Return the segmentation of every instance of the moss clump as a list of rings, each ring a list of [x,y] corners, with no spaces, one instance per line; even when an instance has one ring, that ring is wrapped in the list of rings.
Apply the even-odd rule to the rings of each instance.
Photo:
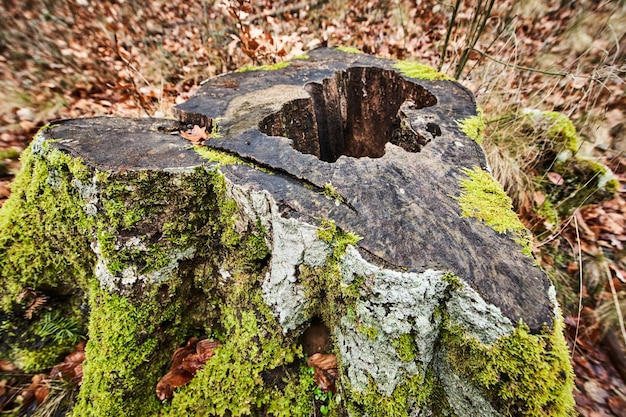
[[[562,332],[563,328],[562,321],[558,319],[551,330],[545,329],[541,334],[532,335],[526,325],[520,324],[512,334],[501,337],[492,347],[481,345],[476,339],[465,336],[463,330],[457,326],[446,324],[442,340],[447,349],[450,362],[455,369],[470,380],[483,391],[494,407],[505,416],[570,416],[574,406],[573,391],[573,372],[569,359],[569,352]]]
[[[604,165],[591,159],[583,158],[573,158],[562,162],[558,161],[553,165],[553,170],[561,175],[563,181],[555,185],[544,180],[540,183],[546,191],[549,200],[561,216],[567,216],[577,208],[591,204],[597,204],[612,198],[618,191],[619,183],[610,169]]]
[[[362,238],[349,232],[346,232],[338,228],[332,220],[323,220],[320,228],[316,231],[319,238],[333,247],[333,259],[338,262],[345,252],[348,245],[354,245]]]
[[[257,71],[269,71],[281,69],[285,68],[291,65],[292,64],[288,61],[282,61],[284,62],[279,62],[271,65],[251,66],[245,66],[240,68],[236,70],[236,72]]]
[[[119,173],[99,173],[98,178],[101,208],[98,220],[98,231],[99,251],[110,273],[118,277],[128,268],[133,269],[135,275],[146,275],[152,273],[156,281],[161,272],[166,273],[177,266],[173,260],[182,253],[187,253],[186,257],[203,248],[207,237],[216,236],[219,232],[219,228],[215,223],[218,208],[216,204],[212,184],[214,175],[201,168],[185,174],[174,174],[163,172],[134,171]],[[126,236],[133,236],[134,240],[129,240]]]
[[[15,149],[9,148],[11,149],[0,149],[0,160],[10,159],[13,160],[17,160],[19,157],[19,152]]]
[[[484,140],[485,120],[483,114],[482,109],[478,108],[478,114],[457,122],[457,124],[463,133],[480,145],[482,145]]]
[[[86,349],[86,360],[83,366],[84,377],[77,403],[73,411],[73,416],[131,415],[144,416],[156,414],[159,404],[157,398],[152,394],[158,380],[160,367],[155,363],[163,364],[163,358],[156,362],[158,343],[153,334],[160,321],[154,319],[162,313],[156,304],[145,306],[134,305],[126,298],[101,289],[95,284],[92,289],[90,322],[89,329],[90,339]],[[143,334],[146,340],[140,339]]]
[[[531,256],[532,250],[532,241],[526,229],[513,210],[512,202],[498,183],[483,169],[476,167],[472,169],[464,169],[463,173],[469,177],[460,181],[461,194],[455,198],[460,204],[462,216],[466,218],[473,217],[493,228],[496,232],[501,233],[513,232],[516,236],[516,241],[522,245],[524,253]]]
[[[576,129],[571,119],[559,112],[541,112],[531,111],[526,113],[537,127],[545,131],[548,138],[550,138],[554,143],[559,145],[566,150],[574,154],[580,149],[580,138],[578,137]]]
[[[376,340],[376,339],[378,335],[378,329],[375,327],[368,326],[362,325],[357,325],[357,331],[362,334],[369,338],[371,340]]]
[[[441,279],[449,284],[448,291],[457,291],[463,288],[463,284],[460,278],[458,278],[455,274],[451,273],[447,273],[443,275]]]
[[[347,46],[337,46],[335,49],[342,52],[358,54],[363,54],[363,52],[356,48]]]
[[[345,201],[344,200],[343,197],[339,194],[338,190],[331,184],[333,183],[326,183],[324,186],[323,193],[327,198],[335,200],[337,203],[341,203]]]
[[[90,337],[86,349],[86,359],[83,366],[84,376],[77,402],[73,412],[74,416],[130,415],[137,416],[147,416],[156,415],[160,405],[154,391],[158,381],[166,372],[171,353],[187,337],[201,330],[204,323],[211,323],[215,316],[205,294],[192,286],[193,279],[179,280],[173,279],[161,286],[155,286],[136,301],[104,289],[94,282],[91,289],[89,332]]]
[[[397,61],[393,66],[394,68],[399,70],[402,75],[412,78],[430,80],[430,81],[439,80],[453,80],[452,78],[446,75],[427,65],[415,62],[407,61]]]
[[[19,157],[19,152],[15,149],[0,149],[0,176],[9,174],[9,169],[5,161],[8,160],[17,160]]]
[[[37,136],[31,145],[22,155],[22,169],[14,181],[12,195],[0,210],[0,357],[15,361],[28,371],[38,371],[49,367],[73,349],[74,341],[52,334],[42,333],[42,328],[46,323],[46,319],[56,314],[68,322],[73,323],[72,332],[79,336],[85,333],[85,318],[80,309],[84,299],[84,289],[93,275],[94,254],[89,250],[96,221],[87,208],[88,190],[94,176],[81,161],[50,147]],[[37,299],[44,300],[42,308],[33,307]],[[60,332],[67,330],[59,327]]]
[[[194,146],[194,150],[202,157],[206,159],[219,165],[244,165],[253,166],[253,164],[244,160],[237,156],[205,146]]]
[[[337,227],[332,220],[322,220],[320,226],[317,230],[317,236],[331,247],[332,251],[327,257],[323,266],[312,267],[302,263],[299,267],[299,281],[304,285],[306,298],[308,302],[305,314],[309,317],[320,316],[328,328],[334,328],[339,325],[340,319],[355,307],[356,300],[360,297],[359,288],[363,282],[363,277],[349,284],[343,283],[340,262],[347,249],[348,245],[355,245],[361,238],[351,233],[346,232]]]
[[[404,361],[413,361],[417,356],[417,352],[415,343],[414,338],[411,334],[402,334],[402,335],[393,340],[392,342],[398,356]]]
[[[434,416],[449,415],[450,410],[441,387],[434,373],[430,370],[424,375],[405,376],[405,380],[394,389],[392,395],[386,395],[378,391],[375,381],[370,381],[368,388],[363,391],[355,390],[347,384],[345,391],[347,395],[345,402],[350,415],[386,416],[391,417],[408,417],[415,410],[427,405]]]
[[[64,353],[71,351],[73,344],[63,343],[65,344],[58,344],[37,349],[14,349],[11,355],[16,366],[26,373],[31,373],[40,372],[50,368],[62,361]]]
[[[43,144],[36,139],[33,145],[23,152],[22,168],[13,185],[13,193],[0,211],[0,292],[0,307],[6,311],[10,311],[14,307],[19,293],[26,287],[37,290],[45,286],[47,295],[67,296],[76,292],[77,288],[85,288],[87,282],[93,273],[94,256],[88,252],[95,219],[86,213],[84,200],[80,194],[92,180],[92,173],[88,171],[82,161]]]
[[[163,411],[163,415],[195,415],[240,416],[244,415],[309,416],[312,410],[310,398],[314,384],[306,371],[300,345],[283,337],[280,328],[268,307],[263,302],[260,290],[251,288],[258,278],[243,275],[233,279],[237,284],[230,289],[230,294],[221,312],[221,326],[222,344],[203,368],[188,385],[178,390],[172,401]]]

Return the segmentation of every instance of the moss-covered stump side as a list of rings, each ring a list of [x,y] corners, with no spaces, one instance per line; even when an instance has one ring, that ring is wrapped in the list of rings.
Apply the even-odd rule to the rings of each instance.
[[[0,212],[0,357],[9,358],[26,371],[37,372],[54,365],[77,343],[85,332],[88,296],[87,285],[93,277],[94,254],[89,250],[95,226],[94,218],[85,211],[85,202],[90,199],[93,175],[83,163],[49,147],[39,135],[22,156],[22,169],[13,186],[13,193]]]
[[[197,121],[223,122],[221,137],[207,140],[203,149],[194,149],[179,135],[180,123],[168,120],[95,118],[63,121],[42,130],[24,156],[24,167],[10,199],[0,211],[1,356],[38,371],[50,366],[75,344],[42,330],[43,324],[62,317],[76,339],[87,337],[84,377],[72,416],[166,415],[252,416],[318,416],[322,408],[333,416],[470,416],[568,416],[573,408],[573,376],[552,286],[530,256],[530,242],[501,187],[487,173],[480,148],[458,125],[476,114],[470,94],[455,83],[435,77],[425,82],[412,77],[423,74],[378,58],[322,50],[289,65],[217,77],[195,101]],[[154,389],[168,369],[171,354],[191,337],[218,339],[222,343],[190,383],[176,389],[171,399],[159,402]],[[336,395],[320,400],[306,359],[315,352],[336,354],[339,374]],[[384,100],[375,95],[382,90],[382,98],[404,94],[385,111],[391,123],[370,123],[364,131],[356,130]],[[330,143],[336,126],[346,127],[344,144]],[[311,344],[306,333],[314,327],[323,333],[323,343]],[[267,86],[266,72],[276,73],[281,82]],[[371,144],[367,130],[380,136]],[[296,144],[280,134],[299,136]],[[314,121],[316,129],[300,131]],[[307,108],[298,115],[298,104]]]

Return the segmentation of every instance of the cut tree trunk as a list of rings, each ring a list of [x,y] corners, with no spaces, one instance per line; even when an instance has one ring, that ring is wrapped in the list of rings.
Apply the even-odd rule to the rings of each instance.
[[[33,369],[50,366],[73,341],[42,331],[43,325],[57,317],[58,327],[84,328],[88,339],[83,379],[73,415],[318,415],[315,408],[340,415],[568,415],[572,407],[572,373],[553,287],[530,253],[529,239],[502,190],[489,176],[481,147],[465,133],[481,123],[472,94],[462,86],[420,66],[330,49],[318,49],[286,66],[262,67],[216,77],[204,84],[195,97],[175,108],[180,121],[153,119],[89,118],[56,122],[39,132],[24,158],[24,167],[12,196],[0,213],[0,289],[3,293],[0,355]],[[169,369],[169,357],[191,337],[220,339],[221,344],[194,378],[161,403],[154,392],[158,381]],[[337,356],[335,395],[322,395],[314,388],[324,370],[308,371],[307,358],[317,353]],[[195,148],[180,135],[196,124],[212,136]],[[33,358],[38,345],[49,349],[48,356]],[[28,329],[29,337],[16,338],[18,329]]]

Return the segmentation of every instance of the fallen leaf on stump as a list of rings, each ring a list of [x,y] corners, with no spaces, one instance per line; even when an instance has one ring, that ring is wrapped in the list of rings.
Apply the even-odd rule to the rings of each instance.
[[[181,131],[181,136],[196,145],[203,145],[204,141],[210,138],[210,134],[206,132],[206,127],[201,127],[197,125],[194,125],[193,128],[186,131]]]
[[[158,383],[156,387],[156,394],[160,401],[161,400],[169,399],[173,397],[174,389],[185,385],[190,382],[194,375],[189,372],[185,371],[181,369],[176,369],[167,373]]]
[[[191,381],[197,371],[201,369],[204,365],[214,354],[214,349],[218,347],[221,343],[218,341],[211,341],[207,339],[199,340],[196,338],[190,338],[184,347],[176,349],[172,357],[170,370],[158,383],[156,387],[156,394],[159,400],[163,400],[172,398],[175,389],[185,385]]]
[[[212,341],[205,339],[198,342],[195,347],[196,353],[189,355],[182,359],[182,368],[186,371],[195,374],[198,370],[202,368],[205,363],[214,355],[214,349],[220,345],[220,342],[216,341]]]
[[[334,393],[336,392],[335,382],[338,377],[338,368],[336,356],[332,354],[327,354],[315,353],[307,360],[307,365],[314,368],[314,378],[317,385],[325,392],[330,391]]]

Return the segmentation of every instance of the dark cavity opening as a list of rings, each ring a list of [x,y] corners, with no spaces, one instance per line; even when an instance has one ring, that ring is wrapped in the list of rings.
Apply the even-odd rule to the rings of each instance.
[[[405,80],[397,72],[371,67],[356,67],[336,72],[334,76],[323,80],[322,84],[309,82],[305,87],[312,98],[294,100],[283,105],[280,111],[265,118],[258,127],[261,131],[270,136],[280,136],[292,139],[293,147],[300,152],[314,155],[323,161],[334,162],[341,156],[378,158],[384,155],[385,144],[390,141],[410,152],[419,152],[426,143],[441,133],[438,125],[430,123],[422,128],[412,123],[410,115],[416,110],[435,105],[437,101],[434,95],[421,86]]]

